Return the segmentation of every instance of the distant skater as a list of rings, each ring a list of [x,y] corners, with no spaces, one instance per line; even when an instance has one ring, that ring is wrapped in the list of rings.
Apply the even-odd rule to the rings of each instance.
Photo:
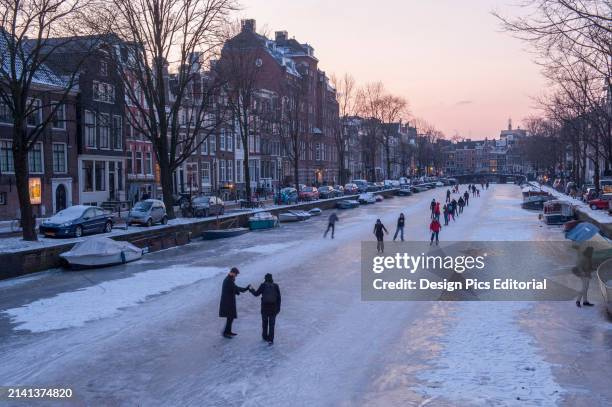
[[[431,223],[430,224],[431,238],[430,245],[433,245],[434,239],[435,237],[436,245],[439,245],[439,233],[441,229],[441,225],[437,219],[433,219]]]
[[[446,203],[449,203],[451,200],[451,191],[449,190],[447,190],[446,195]]]
[[[404,241],[404,234],[405,218],[403,213],[400,213],[397,223],[396,231],[394,235],[393,241],[395,241],[399,232],[401,241]]]
[[[444,224],[446,226],[448,226],[449,222],[450,212],[450,208],[451,204],[449,203],[447,204],[445,204],[443,208]]]
[[[462,214],[465,204],[465,200],[462,198],[464,197],[460,197],[458,201],[457,200],[458,210],[457,214]]]
[[[339,219],[336,213],[334,211],[329,217],[328,222],[328,226],[325,233],[324,232],[324,237],[325,239],[327,235],[330,230],[331,230],[331,239],[334,239],[335,225],[335,223],[339,221]]]
[[[441,210],[440,207],[440,202],[436,202],[436,204],[434,210],[434,218],[438,220],[440,219]]]
[[[373,233],[375,234],[377,241],[377,251],[380,253],[384,252],[384,234],[388,234],[388,232],[384,225],[382,223],[380,219],[377,219],[376,224],[375,224]]]
[[[436,200],[434,199],[433,198],[430,204],[431,218],[432,219],[433,219],[435,215],[435,212]]]
[[[256,297],[261,296],[262,335],[262,339],[272,345],[274,340],[276,316],[279,314],[281,306],[281,295],[279,287],[273,280],[272,274],[266,274],[263,282],[256,291],[251,288],[250,291]]]
[[[470,195],[468,191],[467,190],[464,194],[464,198],[465,206],[469,206],[469,201]]]

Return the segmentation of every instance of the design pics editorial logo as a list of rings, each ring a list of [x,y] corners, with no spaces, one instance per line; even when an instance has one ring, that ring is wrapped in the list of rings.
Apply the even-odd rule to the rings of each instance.
[[[376,274],[380,274],[387,271],[403,270],[413,274],[420,270],[430,271],[433,270],[442,270],[453,271],[460,274],[472,270],[481,270],[485,268],[485,259],[488,253],[485,253],[481,256],[430,256],[423,254],[415,256],[406,253],[397,253],[392,256],[377,256],[373,257],[372,271]]]

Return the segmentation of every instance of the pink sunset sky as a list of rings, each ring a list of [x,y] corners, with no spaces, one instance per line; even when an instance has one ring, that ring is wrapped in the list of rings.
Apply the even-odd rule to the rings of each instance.
[[[257,20],[258,30],[264,29],[271,37],[275,31],[284,30],[301,42],[307,42],[313,46],[321,68],[329,74],[351,73],[360,84],[381,80],[389,91],[405,97],[409,100],[411,114],[425,119],[440,129],[449,137],[456,133],[465,138],[479,139],[497,137],[501,129],[506,127],[510,117],[516,125],[537,109],[533,97],[542,94],[546,84],[524,43],[501,31],[498,21],[490,12],[496,10],[506,14],[517,12],[512,6],[517,0],[434,0],[428,1],[406,0],[242,0],[241,18],[253,18]]]

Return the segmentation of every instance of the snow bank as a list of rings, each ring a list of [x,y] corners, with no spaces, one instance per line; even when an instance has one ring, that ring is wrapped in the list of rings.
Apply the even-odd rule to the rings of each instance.
[[[207,278],[211,278],[225,272],[225,269],[213,267],[195,267],[173,266],[165,268],[139,273],[127,278],[109,281],[75,291],[62,293],[54,297],[41,299],[20,307],[7,310],[3,312],[9,317],[12,323],[17,324],[17,329],[27,330],[35,333],[67,328],[83,326],[87,322],[110,317],[118,314],[120,309],[135,305],[146,300],[150,296],[170,291],[178,287],[188,285]]]

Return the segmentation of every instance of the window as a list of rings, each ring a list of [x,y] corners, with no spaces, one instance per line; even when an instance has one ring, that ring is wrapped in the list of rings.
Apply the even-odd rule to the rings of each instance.
[[[33,145],[31,149],[28,153],[28,157],[29,171],[31,173],[43,173],[43,166],[42,149],[43,151],[42,143],[39,142]]]
[[[118,189],[119,191],[123,191],[123,162],[119,161],[117,164]]]
[[[4,140],[0,140],[0,173],[14,173],[14,164],[12,150],[12,141]]]
[[[103,76],[108,76],[108,66],[107,62],[103,61],[100,64],[100,75]]]
[[[227,181],[233,181],[233,166],[234,162],[232,160],[228,160],[227,163],[226,168],[227,174],[226,172],[226,177]]]
[[[150,175],[151,173],[152,175],[152,157],[151,152],[146,152],[145,155],[145,173]]]
[[[93,100],[95,101],[107,103],[114,103],[115,99],[115,90],[113,85],[97,81],[93,81]]]
[[[65,173],[67,165],[66,164],[66,143],[53,143],[52,148],[53,170],[54,173]]]
[[[83,192],[93,192],[93,161],[86,160],[82,162],[83,184]]]
[[[136,174],[142,174],[143,172],[143,165],[142,159],[143,161],[142,152],[140,151],[136,151]]]
[[[225,181],[226,171],[226,164],[225,160],[220,160],[219,163],[219,180],[221,181]]]
[[[95,187],[96,191],[105,191],[106,189],[106,162],[104,161],[95,161]]]
[[[0,205],[7,205],[7,193],[5,192],[0,192]]]
[[[104,114],[100,114],[99,122],[100,142],[100,149],[110,149],[110,118],[109,114],[102,113]]]
[[[13,123],[13,119],[11,111],[8,105],[2,101],[0,101],[0,122],[2,123],[6,123],[11,124]]]
[[[220,151],[225,151],[226,144],[225,141],[226,140],[225,136],[225,132],[223,129],[220,134],[220,144],[219,142],[220,147]]]
[[[202,165],[202,183],[205,184],[209,184],[211,183],[210,172],[210,163],[208,162],[203,162]]]
[[[122,117],[114,115],[112,125],[112,147],[117,150],[122,150]]]
[[[213,134],[209,141],[210,142],[210,146],[209,149],[210,155],[215,155],[216,151],[216,138]]]
[[[55,112],[52,119],[52,127],[55,129],[66,129],[66,114],[65,105],[58,102],[54,102],[52,108],[56,108]]]
[[[236,181],[237,183],[241,183],[242,182],[243,168],[243,160],[236,160]]]
[[[85,110],[85,116],[84,127],[86,146],[90,148],[96,148],[96,119],[94,114],[90,111]]]
[[[234,137],[232,133],[228,132],[226,135],[226,150],[231,152],[232,150],[233,152],[233,145]]]
[[[39,125],[42,121],[42,116],[41,101],[38,99],[34,99],[29,101],[28,108],[31,112],[26,119],[28,126],[35,126]]]
[[[132,174],[133,172],[133,151],[129,150],[131,151],[128,151],[126,168],[127,174]]]

